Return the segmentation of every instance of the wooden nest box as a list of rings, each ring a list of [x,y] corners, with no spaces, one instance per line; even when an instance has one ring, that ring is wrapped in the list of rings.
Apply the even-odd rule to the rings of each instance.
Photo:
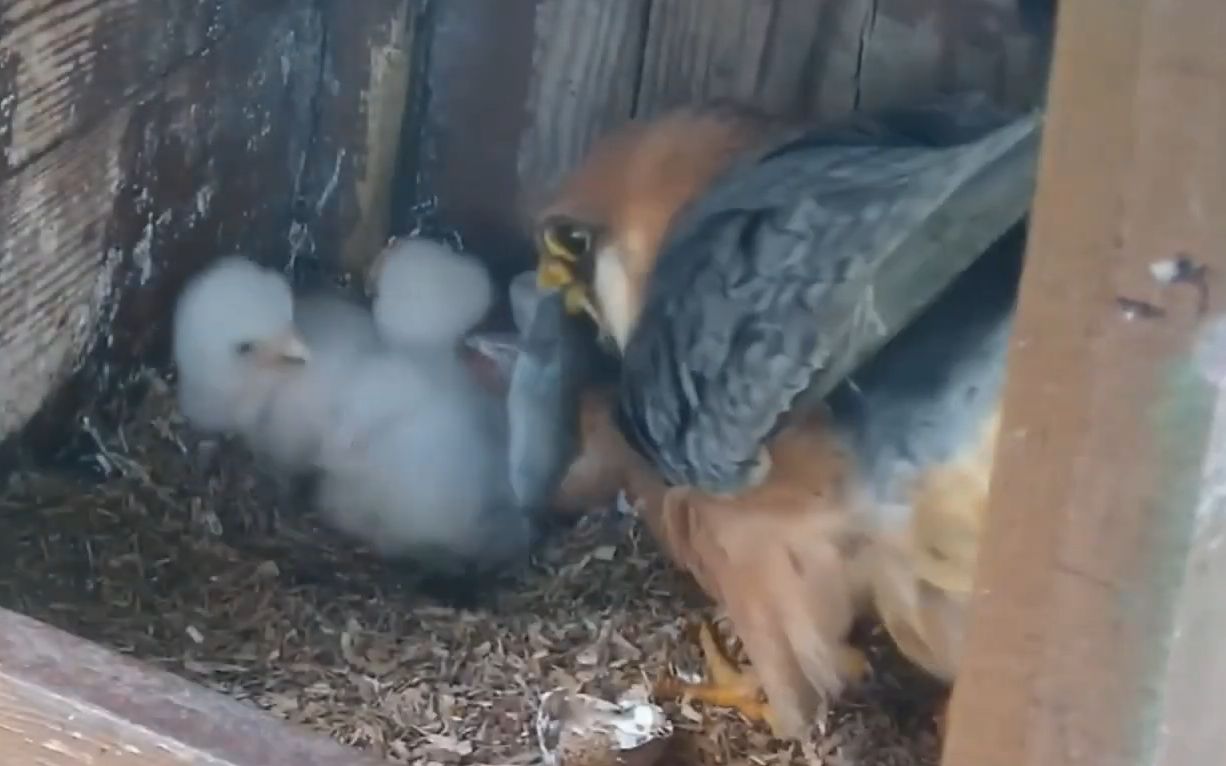
[[[266,0],[5,0],[0,3],[0,442],[0,521],[11,533],[24,509],[4,497],[18,455],[32,452],[43,462],[82,434],[82,417],[109,412],[138,369],[166,363],[170,309],[184,280],[221,254],[240,252],[302,272],[360,274],[388,238],[423,223],[455,232],[503,278],[532,264],[524,223],[541,193],[579,160],[597,136],[632,117],[717,97],[738,99],[787,115],[831,117],[949,90],[977,88],[1010,105],[1033,104],[1043,90],[1046,50],[1014,0]],[[1046,474],[1051,511],[1030,506],[1032,532],[988,533],[1000,556],[984,575],[1018,600],[985,606],[982,633],[1043,613],[1068,636],[1081,618],[1111,622],[1093,595],[1053,580],[1017,546],[1059,543],[1071,562],[1088,558],[1095,534],[1115,554],[1150,529],[1142,508],[1118,507],[1119,523],[1102,516],[1102,481],[1076,474],[1104,447],[1141,433],[1101,420],[1152,400],[1152,388],[1115,381],[1113,364],[1151,380],[1127,348],[1159,349],[1193,332],[1174,319],[1139,342],[1116,329],[1096,346],[1085,340],[1115,307],[1079,307],[1071,280],[1116,284],[1128,300],[1162,302],[1127,269],[1172,243],[1218,259],[1214,287],[1221,290],[1223,174],[1222,141],[1226,55],[1219,53],[1226,15],[1213,0],[1137,0],[1106,11],[1089,2],[1065,4],[1050,119],[1055,147],[1044,152],[1035,241],[1072,259],[1079,250],[1115,248],[1129,257],[1086,257],[1079,266],[1043,258],[1028,279],[1053,298],[1048,309],[1023,301],[1023,330],[1061,335],[1060,343],[1018,351],[1019,377],[1041,388],[1045,374],[1070,376],[1088,392],[1075,413],[1011,389],[1004,430],[1039,423],[1070,464]],[[0,762],[55,763],[349,764],[375,762],[237,702],[24,616],[0,610]],[[993,697],[980,679],[957,697],[949,763],[985,765],[990,745],[972,731],[976,715],[1003,727],[997,741],[1021,754],[1013,764],[1134,763],[1092,738],[1044,748],[1053,712],[1026,711],[1021,693]],[[1067,681],[1100,650],[1074,643],[1063,658],[1034,658],[1033,644],[1055,645],[1017,627],[1011,669],[981,636],[970,659],[1040,696],[1058,688],[1066,701],[1086,696]],[[1173,705],[1196,717],[1186,658],[1176,658],[1165,683]],[[1142,696],[1143,688],[1089,672],[1090,687],[1108,701]],[[1103,628],[1113,669],[1135,670],[1158,657],[1115,644]],[[1137,575],[1121,565],[1105,573],[1084,572],[1084,581],[1125,592]],[[1005,472],[1043,456],[1030,444],[1003,450]],[[1122,733],[1122,715],[1078,720],[1092,731]],[[408,761],[425,752],[383,741],[368,748]],[[1203,434],[1174,459],[1186,470],[1206,452]],[[1001,529],[1025,527],[1023,510],[1002,501]],[[1141,494],[1161,478],[1138,468],[1126,481]],[[1182,570],[1183,553],[1133,557]],[[1111,750],[1107,759],[1064,757],[1080,746]],[[1181,745],[1208,758],[1226,745],[1216,733],[1217,750],[1190,739]],[[1076,121],[1083,110],[1091,117],[1129,124],[1129,130]],[[1083,353],[1094,355],[1061,373],[1048,366]],[[1204,522],[1223,534],[1220,497]],[[1054,422],[1052,412],[1082,419],[1080,432]],[[1198,595],[1191,586],[1178,609],[1196,613]],[[1157,611],[1134,605],[1152,626],[1167,624]],[[1032,604],[1043,583],[1051,585],[1052,605]],[[453,748],[450,762],[477,762],[469,749]],[[1178,587],[1153,595],[1174,611]],[[1207,674],[1226,680],[1220,651]],[[1203,551],[1220,579],[1223,556]],[[1161,166],[1176,168],[1189,179],[1182,187]],[[1183,641],[1187,657],[1213,654]],[[1126,212],[1099,202],[1122,195]],[[1188,547],[1166,528],[1172,552]],[[1130,624],[1121,633],[1142,642],[1140,628]],[[419,737],[410,721],[397,736]],[[1086,515],[1064,513],[1077,499]]]

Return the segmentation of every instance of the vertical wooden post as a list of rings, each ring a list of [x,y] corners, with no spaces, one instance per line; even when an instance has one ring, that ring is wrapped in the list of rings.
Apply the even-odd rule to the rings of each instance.
[[[1193,352],[1222,311],[1226,259],[1226,5],[1217,0],[1119,0],[1060,3],[1049,107],[1028,258],[1005,398],[1004,418],[967,648],[953,701],[945,766],[1106,766],[1210,763],[1221,759],[1226,737],[1213,683],[1226,677],[1226,600],[1222,450],[1226,448],[1226,412],[1211,373],[1213,350]]]

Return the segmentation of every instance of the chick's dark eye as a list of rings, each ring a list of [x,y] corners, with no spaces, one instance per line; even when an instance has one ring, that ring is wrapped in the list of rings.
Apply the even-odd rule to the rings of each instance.
[[[240,342],[235,346],[235,350],[238,355],[243,356],[250,354],[254,350],[255,346],[254,342],[248,341]]]

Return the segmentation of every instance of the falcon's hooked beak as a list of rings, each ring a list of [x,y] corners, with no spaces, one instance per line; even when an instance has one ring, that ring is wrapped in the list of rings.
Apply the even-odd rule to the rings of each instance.
[[[586,313],[599,327],[603,327],[600,314],[593,302],[590,287],[591,260],[593,252],[594,230],[567,217],[555,216],[546,220],[540,228],[538,239],[539,259],[537,274],[538,287],[543,290],[556,290],[562,293],[566,314],[574,316]]]

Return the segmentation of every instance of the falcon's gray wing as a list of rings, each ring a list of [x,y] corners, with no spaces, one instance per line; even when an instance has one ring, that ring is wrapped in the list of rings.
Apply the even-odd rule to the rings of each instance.
[[[801,403],[820,399],[931,302],[947,284],[1026,214],[1033,193],[1041,119],[1037,113],[1006,115],[978,96],[960,96],[806,132],[753,162],[733,168],[681,214],[667,237],[648,287],[644,309],[623,355],[618,422],[625,436],[671,483],[692,485],[711,492],[736,492],[763,476],[762,447],[788,412]]]

